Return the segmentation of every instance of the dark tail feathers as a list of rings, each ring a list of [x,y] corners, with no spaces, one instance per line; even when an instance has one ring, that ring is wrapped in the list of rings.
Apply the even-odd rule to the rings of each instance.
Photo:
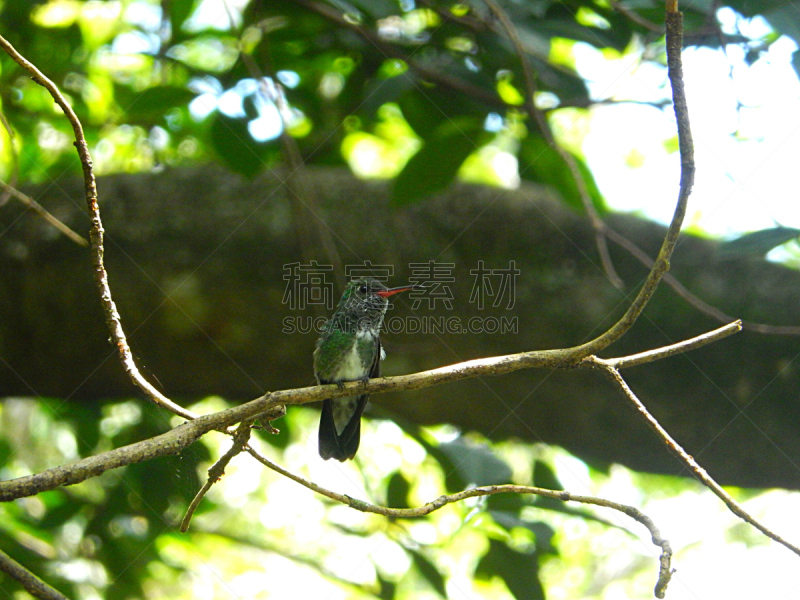
[[[341,435],[337,435],[336,429],[333,417],[333,400],[324,400],[319,427],[319,455],[326,460],[332,458],[342,461],[354,458],[360,443],[360,426],[361,416],[367,401],[368,395],[359,396],[357,407]]]

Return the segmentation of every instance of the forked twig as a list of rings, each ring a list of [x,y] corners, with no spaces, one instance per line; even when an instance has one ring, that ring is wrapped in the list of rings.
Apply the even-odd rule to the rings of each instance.
[[[253,422],[252,419],[241,422],[233,435],[233,443],[230,449],[213,465],[208,470],[208,477],[206,482],[194,497],[187,510],[180,526],[180,530],[183,534],[188,530],[193,515],[203,498],[213,485],[220,480],[225,473],[225,469],[232,459],[243,451],[247,445],[250,435]]]
[[[681,162],[680,186],[675,210],[658,255],[641,289],[621,319],[603,334],[578,348],[588,356],[597,353],[617,340],[633,326],[654,293],[664,275],[670,269],[670,260],[679,236],[693,185],[695,172],[694,153],[687,103],[683,81],[681,52],[683,32],[682,15],[677,11],[677,0],[667,0],[666,27],[666,40],[668,75],[671,84],[674,108],[677,124]]]
[[[720,486],[669,434],[657,421],[638,398],[611,362],[593,356],[583,361],[586,365],[600,370],[608,375],[650,427],[673,453],[687,466],[697,479],[712,491],[734,514],[760,531],[765,535],[784,546],[800,557],[800,548],[784,539],[753,517]],[[622,366],[629,366],[620,361],[616,364]]]
[[[83,171],[86,200],[91,219],[90,236],[90,252],[94,269],[95,280],[98,290],[107,326],[111,339],[117,348],[119,357],[125,370],[135,385],[141,389],[152,401],[185,418],[190,419],[196,416],[191,412],[178,405],[162,394],[142,376],[136,365],[126,339],[117,309],[112,297],[104,264],[103,228],[98,205],[96,182],[92,167],[92,161],[80,121],[72,108],[52,81],[42,74],[40,70],[21,55],[17,51],[6,39],[0,36],[0,47],[18,64],[29,73],[34,81],[46,89],[63,111],[72,126],[75,138],[74,144],[78,152]]]

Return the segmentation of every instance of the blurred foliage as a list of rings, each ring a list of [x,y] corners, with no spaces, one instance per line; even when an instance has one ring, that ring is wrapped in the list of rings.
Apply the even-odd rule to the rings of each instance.
[[[570,206],[583,210],[566,164],[522,111],[525,76],[508,38],[483,3],[430,0],[271,0],[227,3],[217,0],[37,0],[25,2],[0,1],[1,33],[61,88],[82,121],[98,174],[215,160],[248,177],[282,161],[281,134],[291,136],[306,163],[348,166],[361,176],[396,177],[393,197],[398,206],[415,202],[447,185],[455,177],[508,186],[520,178],[554,186]],[[499,496],[460,503],[413,521],[388,520],[334,505],[240,456],[204,500],[187,535],[176,534],[176,526],[211,462],[228,448],[228,438],[213,433],[181,455],[119,469],[79,485],[0,505],[0,548],[73,598],[134,598],[313,597],[432,598],[478,594],[487,597],[543,598],[547,588],[558,586],[561,597],[600,597],[604,584],[624,577],[626,597],[648,597],[656,571],[652,553],[608,515],[531,497]],[[415,505],[472,485],[513,482],[560,489],[558,462],[589,473],[596,492],[611,475],[594,471],[556,450],[507,443],[495,445],[448,430],[419,430],[376,421],[367,424],[358,462],[335,468],[316,459],[314,411],[294,410],[283,420],[281,436],[258,435],[266,454],[319,483],[392,506]],[[644,20],[628,18],[603,0],[503,0],[498,2],[517,28],[535,75],[540,108],[583,110],[596,101],[575,69],[571,51],[580,43],[614,55],[634,50],[646,60],[663,66],[663,7],[653,0],[621,2]],[[0,406],[0,479],[13,478],[161,433],[170,425],[168,417],[142,401],[83,406],[54,399],[8,400]],[[69,125],[48,94],[4,54],[0,59],[0,102],[8,128],[0,131],[0,177],[35,183],[80,172]],[[762,40],[746,40],[754,59],[782,34],[800,38],[790,0],[756,3],[740,1],[727,4],[747,18],[761,11],[775,31]],[[685,5],[687,43],[718,46],[723,38],[713,23],[717,3],[703,0]],[[733,252],[763,252],[798,233],[783,228],[731,244]],[[639,488],[676,497],[696,486],[691,482],[631,474]],[[580,156],[575,156],[594,203],[602,210],[603,200]],[[24,598],[16,583],[0,575],[0,590]],[[192,409],[203,412],[227,407],[221,399],[210,399]],[[612,570],[607,563],[586,540],[603,540],[603,554],[617,560]],[[730,530],[736,540],[751,534]]]
[[[482,2],[372,0],[368,2],[306,0],[234,1],[198,0],[40,0],[0,3],[0,20],[5,37],[62,88],[84,125],[98,173],[142,170],[194,161],[217,160],[248,177],[281,161],[281,132],[292,136],[307,164],[350,165],[356,173],[368,176],[397,176],[394,197],[398,205],[416,201],[447,185],[457,174],[486,183],[512,185],[520,177],[554,186],[571,206],[582,209],[569,171],[522,110],[525,75],[504,30]],[[579,43],[613,55],[632,51],[643,60],[663,66],[663,7],[654,0],[621,3],[640,18],[632,19],[600,0],[508,2],[499,2],[517,29],[536,79],[538,106],[549,111],[595,103],[575,68],[572,50]],[[39,181],[79,171],[69,127],[45,91],[5,55],[0,58],[0,101],[14,138],[11,145],[7,130],[0,137],[0,175],[7,179],[16,168],[21,181]],[[746,43],[753,62],[782,34],[798,37],[782,11],[791,10],[789,0],[765,3],[733,2],[728,4],[746,18],[760,11],[776,30],[761,40],[732,35],[729,41]],[[725,38],[714,21],[715,2],[694,2],[684,5],[687,43],[719,46]],[[580,156],[576,157],[596,205],[604,204]],[[511,167],[498,174],[496,164],[499,153]]]
[[[628,598],[651,598],[658,553],[642,527],[614,511],[507,493],[449,505],[423,518],[402,521],[358,512],[321,497],[263,467],[247,455],[238,455],[202,502],[187,534],[177,533],[180,520],[210,466],[230,447],[230,437],[215,433],[204,437],[181,455],[118,469],[80,484],[0,505],[0,548],[73,599],[134,598],[185,600],[230,598],[303,597],[408,599],[457,597],[512,598],[604,598],[607,589]],[[718,513],[729,523],[716,533],[725,544],[767,546],[765,539],[733,517],[708,493],[698,501],[699,484],[691,480],[633,473],[620,467],[598,472],[561,450],[510,441],[493,445],[474,435],[461,436],[451,426],[400,429],[393,421],[365,420],[361,450],[356,461],[341,466],[322,461],[316,454],[317,410],[297,408],[276,423],[282,431],[265,444],[261,433],[251,441],[262,453],[297,473],[329,488],[390,506],[417,506],[450,491],[483,484],[511,482],[616,497],[654,512],[662,502],[689,503],[693,515],[682,526],[701,537],[697,524]],[[135,400],[106,404],[94,419],[57,400],[7,399],[0,407],[1,478],[8,479],[153,435],[171,424],[161,411]],[[200,413],[222,410],[230,405],[216,397],[190,407]],[[740,501],[768,507],[766,495],[733,491]],[[0,590],[25,599],[18,585],[0,573]]]

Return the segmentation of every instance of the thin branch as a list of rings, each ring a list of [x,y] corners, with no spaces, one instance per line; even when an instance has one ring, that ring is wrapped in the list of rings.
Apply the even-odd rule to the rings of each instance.
[[[0,550],[0,571],[4,572],[23,586],[26,591],[34,597],[43,600],[69,600],[68,598],[47,584],[34,574]]]
[[[48,211],[35,200],[15,188],[11,185],[0,180],[0,186],[4,191],[4,196],[13,197],[32,210],[71,240],[82,247],[88,247],[89,243],[86,239],[72,229]]]
[[[683,81],[681,53],[682,49],[682,15],[677,11],[677,0],[667,0],[666,29],[666,39],[668,74],[671,84],[674,108],[677,124],[681,162],[680,186],[675,210],[657,258],[643,286],[621,319],[603,334],[591,341],[578,347],[588,356],[597,353],[617,340],[631,328],[642,312],[657,288],[660,281],[670,267],[670,259],[678,240],[694,180],[695,167],[693,145],[689,120],[688,109]]]
[[[99,291],[100,299],[110,337],[117,348],[120,360],[133,383],[143,391],[153,402],[166,408],[172,412],[188,419],[195,418],[194,414],[178,405],[162,394],[141,375],[135,363],[122,328],[120,317],[112,297],[104,264],[104,255],[103,240],[104,232],[98,205],[96,183],[92,167],[92,161],[80,121],[55,84],[40,72],[38,68],[18,53],[7,40],[0,36],[0,46],[14,61],[31,74],[32,79],[47,90],[65,114],[73,129],[76,147],[83,170],[86,199],[91,219],[90,236],[90,250],[94,269],[95,281]]]
[[[712,491],[734,514],[760,531],[765,535],[800,556],[800,547],[794,545],[775,533],[753,517],[722,488],[669,434],[649,412],[628,385],[614,366],[608,361],[593,356],[583,362],[606,373],[615,382],[626,398],[645,420],[650,427],[674,454],[687,466],[697,479]]]
[[[79,483],[113,469],[132,464],[139,463],[159,457],[179,454],[182,450],[192,444],[204,434],[216,428],[199,419],[184,423],[165,433],[136,443],[121,447],[70,463],[52,468],[36,474],[0,482],[0,502],[6,502],[19,498],[33,496],[42,492]]]
[[[471,498],[506,493],[531,494],[567,502],[575,502],[608,508],[621,512],[645,526],[650,532],[652,543],[661,548],[659,573],[655,591],[655,596],[662,599],[672,574],[671,563],[672,550],[668,540],[664,539],[651,519],[636,508],[601,498],[590,496],[575,495],[567,491],[552,490],[543,488],[510,484],[482,486],[447,495],[443,495],[418,507],[406,508],[390,508],[377,505],[329,490],[290,471],[273,462],[248,446],[246,450],[257,460],[269,468],[309,489],[330,499],[362,512],[377,514],[394,518],[415,518],[425,516],[447,505]]]
[[[535,99],[537,88],[533,71],[528,60],[526,51],[517,29],[506,13],[495,0],[483,0],[490,11],[500,22],[513,46],[522,67],[526,85],[525,107],[530,118],[536,122],[550,147],[555,150],[567,166],[595,234],[595,241],[604,271],[611,284],[619,290],[624,289],[624,284],[615,269],[610,257],[604,231],[604,225],[592,201],[584,178],[578,168],[575,158],[556,141],[545,115],[535,104]]]
[[[742,330],[742,324],[739,320],[710,332],[701,335],[672,345],[624,357],[613,359],[607,359],[603,362],[614,368],[621,369],[644,364],[696,349],[729,336]]]
[[[247,420],[241,422],[233,435],[233,443],[230,449],[213,465],[208,470],[208,477],[206,482],[193,499],[189,506],[180,526],[180,531],[183,533],[187,532],[193,515],[203,498],[213,485],[220,480],[225,473],[225,469],[232,459],[243,451],[249,440],[252,424],[252,420]]]
[[[723,323],[731,322],[736,319],[704,301],[689,290],[674,276],[669,273],[664,273],[663,282],[694,308],[707,315]],[[649,270],[655,262],[640,248],[630,240],[606,225],[605,230],[608,238],[623,248]],[[742,320],[742,330],[766,334],[800,336],[800,326],[782,326],[758,323]]]

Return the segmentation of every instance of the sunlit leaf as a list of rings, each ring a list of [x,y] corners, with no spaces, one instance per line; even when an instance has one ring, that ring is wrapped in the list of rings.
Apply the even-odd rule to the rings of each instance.
[[[583,212],[584,208],[574,176],[566,163],[556,150],[549,146],[543,138],[534,134],[530,134],[521,141],[519,153],[519,165],[521,179],[549,185],[558,190],[566,203],[575,210]],[[601,212],[606,210],[605,204],[591,172],[582,160],[573,156],[578,171],[584,182],[593,205]]]

